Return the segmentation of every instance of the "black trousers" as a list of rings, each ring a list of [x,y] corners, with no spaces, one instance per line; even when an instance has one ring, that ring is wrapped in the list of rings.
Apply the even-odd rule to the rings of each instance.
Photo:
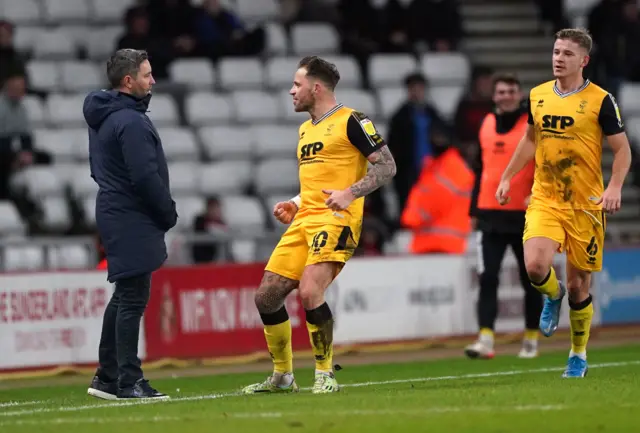
[[[542,310],[543,300],[542,296],[530,283],[524,261],[524,254],[522,238],[522,234],[510,234],[487,232],[481,232],[481,239],[480,246],[481,250],[480,289],[478,305],[479,328],[488,328],[493,330],[498,313],[498,298],[499,274],[507,247],[511,247],[518,263],[520,280],[525,293],[524,303],[526,329],[537,329],[539,325],[539,318]]]
[[[100,379],[108,382],[117,381],[120,388],[124,389],[133,386],[137,380],[143,377],[141,366],[141,361],[138,357],[138,344],[141,319],[149,299],[151,282],[151,273],[116,281],[114,292],[105,310],[99,352],[99,366],[97,374]]]

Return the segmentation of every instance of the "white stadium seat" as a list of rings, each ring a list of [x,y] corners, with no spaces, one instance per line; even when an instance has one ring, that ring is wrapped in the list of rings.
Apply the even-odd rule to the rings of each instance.
[[[60,127],[86,127],[86,122],[82,113],[85,96],[84,94],[63,95],[59,94],[52,94],[47,99],[46,105],[47,121],[48,124]]]
[[[199,193],[206,195],[233,194],[239,194],[249,187],[253,176],[252,165],[249,161],[224,161],[205,164],[201,167],[200,181],[199,186]]]
[[[339,40],[337,32],[334,27],[328,24],[320,23],[299,23],[292,26],[291,34],[293,49],[295,53],[302,56],[311,55],[333,53],[339,51]]]
[[[257,156],[263,158],[283,157],[296,158],[298,139],[298,132],[296,128],[287,126],[277,125],[264,125],[262,126],[255,126],[251,128],[252,139],[255,144],[255,151]]]
[[[240,127],[218,126],[216,127],[208,127],[200,128],[198,134],[208,157],[212,159],[238,159],[236,158],[249,159],[253,154],[253,138],[249,129]]]
[[[621,87],[619,91],[619,102],[621,110],[625,113],[626,116],[632,116],[640,114],[640,84],[636,83],[626,82]]]
[[[15,205],[10,201],[0,201],[0,236],[15,235],[19,235],[24,234],[25,226]]]
[[[27,63],[27,71],[31,86],[38,89],[55,92],[59,90],[62,86],[62,79],[60,75],[60,71],[56,62],[52,61],[31,60],[31,61]]]
[[[4,269],[7,271],[34,271],[44,269],[44,252],[42,248],[37,246],[9,246],[5,249],[4,262]]]
[[[70,227],[71,223],[72,223],[69,208],[64,198],[58,197],[45,197],[40,203],[44,216],[44,223],[45,227],[55,230],[65,230]]]
[[[190,93],[186,99],[185,106],[186,118],[190,125],[194,126],[198,126],[222,124],[227,124],[232,120],[233,112],[233,103],[230,98],[224,95],[212,93],[198,93]]]
[[[200,153],[198,145],[196,141],[194,133],[189,128],[173,127],[159,127],[157,129],[162,142],[165,155],[168,161],[195,161],[199,159]]]
[[[234,262],[241,263],[251,263],[256,261],[257,247],[256,242],[252,240],[244,239],[236,240],[231,242],[231,253],[233,257]]]
[[[289,90],[292,86],[294,77],[299,60],[297,57],[276,57],[267,60],[265,69],[266,85],[270,88],[278,90],[283,89]]]
[[[81,48],[86,49],[87,47],[90,36],[94,29],[85,25],[79,25],[67,25],[59,27],[58,30],[66,35],[71,40],[73,45],[76,49]]]
[[[256,58],[223,58],[219,63],[219,78],[221,87],[226,90],[247,89],[260,89],[263,85],[263,79],[264,75],[262,63]]]
[[[134,1],[132,0],[111,0],[107,1],[101,0],[89,0],[92,12],[94,12],[91,18],[95,22],[120,22],[122,19],[127,9],[133,5]]]
[[[266,218],[264,209],[258,199],[254,197],[235,195],[237,196],[222,196],[221,201],[222,220],[232,229],[260,231],[264,230],[266,222]]]
[[[71,22],[86,22],[91,15],[91,12],[88,4],[86,0],[47,0],[42,3],[44,10],[44,16],[46,21],[51,24],[57,24]]]
[[[372,86],[376,87],[389,86],[400,86],[404,84],[403,80],[409,74],[416,71],[419,68],[416,60],[411,54],[375,54],[370,57],[369,63],[370,79]]]
[[[82,203],[82,209],[84,213],[85,220],[90,226],[94,226],[96,222],[95,217],[96,197],[86,197]]]
[[[12,187],[21,189],[26,191],[32,198],[36,199],[49,196],[54,196],[59,197],[63,195],[63,184],[56,171],[50,168],[41,166],[33,166],[20,171],[13,175],[11,179],[11,183]]]
[[[65,32],[57,30],[50,30],[39,33],[34,43],[34,57],[42,59],[65,59],[74,57],[76,49],[73,41]]]
[[[436,109],[440,112],[444,118],[452,120],[454,116],[459,102],[464,92],[466,87],[461,85],[456,86],[434,86],[429,89],[429,93],[431,101]]]
[[[153,122],[156,127],[165,126],[176,126],[179,122],[178,109],[175,100],[170,95],[162,94],[156,94],[151,98],[147,115]]]
[[[296,194],[299,190],[298,164],[297,160],[287,159],[269,159],[260,162],[257,166],[255,184],[256,188],[260,194],[291,193]]]
[[[200,171],[200,164],[196,162],[174,162],[169,164],[169,168],[171,189],[172,193],[181,194],[193,194],[198,190]]]
[[[11,1],[12,0],[2,2],[2,14],[3,18],[18,25],[25,24],[39,23],[42,19],[42,12],[40,4],[37,0],[25,0]]]
[[[273,55],[280,55],[285,54],[288,50],[288,39],[285,30],[281,24],[274,22],[269,22],[265,24],[266,40],[266,49],[265,47],[266,54]]]
[[[403,103],[407,101],[407,92],[405,88],[399,87],[393,87],[389,88],[383,88],[378,90],[378,99],[381,110],[381,116],[389,120],[397,111]]]
[[[280,9],[277,0],[235,0],[236,9],[235,10],[238,15],[244,20],[250,22],[255,22],[270,21],[275,19],[278,17]]]
[[[169,74],[172,81],[185,85],[194,90],[211,90],[215,83],[215,71],[210,60],[206,59],[175,59],[169,66]]]
[[[46,122],[45,114],[44,105],[42,101],[38,96],[32,95],[26,95],[23,100],[23,104],[24,104],[27,111],[27,114],[32,125],[36,127],[41,126]]]
[[[368,91],[353,89],[342,89],[336,91],[336,97],[339,102],[344,104],[345,106],[364,113],[370,118],[374,120],[378,117],[378,113],[376,101],[373,95]]]
[[[90,169],[88,165],[86,166],[76,166],[73,177],[70,181],[72,191],[75,198],[82,201],[84,198],[96,196],[98,191],[98,186],[90,175]]]
[[[340,56],[328,55],[323,57],[327,61],[336,65],[341,77],[338,86],[339,89],[356,88],[360,88],[362,85],[361,69],[353,56]]]
[[[89,251],[85,245],[77,244],[68,244],[50,248],[48,250],[48,264],[50,268],[62,270],[82,270],[90,268],[93,264]]]
[[[178,222],[177,224],[179,229],[189,231],[193,231],[194,225],[194,219],[205,210],[205,202],[204,198],[200,196],[175,194],[176,209],[178,214]],[[172,185],[172,191],[173,189],[173,183]]]
[[[88,134],[86,129],[36,129],[34,132],[35,147],[52,154],[55,163],[63,162],[67,162],[75,160],[78,147],[82,145],[88,146]]]
[[[14,39],[14,45],[15,49],[21,52],[32,52],[35,44],[39,37],[39,34],[48,30],[44,27],[36,26],[31,26],[19,25],[15,28]]]
[[[107,26],[109,27],[98,28],[88,35],[87,46],[87,50],[88,54],[91,59],[102,60],[109,58],[117,44],[117,40],[124,34],[124,29],[120,26]]]
[[[429,53],[422,56],[421,68],[428,81],[431,86],[438,85],[466,85],[470,76],[470,66],[468,58],[464,55],[460,53]]]
[[[106,75],[95,63],[83,61],[64,61],[60,66],[60,74],[63,90],[71,92],[83,92],[101,89],[106,83]]]
[[[259,91],[237,91],[232,94],[233,99],[238,121],[246,123],[268,122],[271,123],[281,118],[281,112],[278,105],[277,100],[274,96],[268,93]]]

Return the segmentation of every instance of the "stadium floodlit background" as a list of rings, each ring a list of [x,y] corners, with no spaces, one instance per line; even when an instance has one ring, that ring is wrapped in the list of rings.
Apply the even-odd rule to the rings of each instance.
[[[158,127],[170,166],[172,192],[178,205],[179,223],[167,236],[170,260],[154,278],[153,294],[145,317],[140,353],[147,366],[190,365],[194,359],[213,365],[232,355],[235,362],[265,359],[262,329],[252,300],[265,261],[283,230],[270,214],[273,203],[298,193],[296,149],[298,126],[308,115],[293,112],[289,89],[298,60],[307,54],[321,55],[337,64],[342,77],[337,89],[338,101],[368,114],[389,141],[400,165],[395,182],[368,198],[361,246],[327,296],[336,317],[336,355],[346,354],[359,344],[430,340],[476,333],[475,305],[477,290],[474,236],[470,232],[466,255],[410,255],[411,232],[399,224],[408,189],[415,180],[418,148],[412,138],[413,118],[408,114],[406,76],[417,73],[426,78],[430,123],[441,127],[426,146],[456,146],[477,169],[477,133],[483,116],[491,110],[491,75],[499,71],[516,72],[525,90],[551,78],[553,31],[571,25],[588,26],[596,43],[587,75],[617,97],[634,150],[634,164],[623,191],[623,210],[608,220],[605,269],[594,281],[596,329],[640,323],[640,167],[637,156],[640,151],[640,18],[636,1],[609,0],[0,0],[0,194],[0,378],[64,371],[90,372],[96,361],[102,311],[112,289],[103,272],[94,270],[103,256],[95,228],[95,184],[89,176],[87,132],[81,109],[87,91],[106,87],[105,61],[116,48],[148,49],[157,83],[148,114]],[[349,413],[337,399],[334,414],[355,431],[370,422],[369,432],[399,427],[376,417],[375,408],[406,417],[391,419],[408,429],[426,413],[449,426],[467,421],[470,431],[492,431],[471,424],[488,420],[494,409],[469,405],[473,387],[492,386],[505,371],[538,372],[564,365],[565,352],[528,367],[503,359],[485,367],[461,361],[421,366],[365,368],[338,373],[341,383],[356,383],[342,395],[355,396]],[[0,382],[0,428],[36,428],[58,412],[60,395],[73,411],[87,409],[77,384],[85,385],[85,375],[69,387],[53,387],[35,392],[16,390],[12,381]],[[526,406],[553,387],[566,392],[550,378],[538,385],[524,377],[501,386],[502,421],[490,421],[511,428],[513,414],[533,417],[520,430],[536,427],[540,411],[550,411],[567,420],[567,410],[581,410],[561,404],[583,398],[575,388],[562,400],[543,407]],[[606,369],[611,399],[638,402],[637,349],[596,352],[595,368],[619,365],[620,370]],[[258,376],[156,383],[159,389],[196,403],[187,410],[195,419],[213,417],[203,392],[234,389]],[[515,262],[508,257],[501,279],[498,333],[519,333],[523,327],[522,298]],[[277,400],[266,400],[261,413],[250,413],[251,403],[219,403],[230,429],[279,427]],[[417,384],[427,375],[467,379],[464,387],[428,385],[432,396],[400,393],[388,380]],[[293,342],[296,352],[309,349],[303,312],[294,298],[288,306],[294,328]],[[184,414],[145,407],[146,420],[171,424]],[[55,421],[71,429],[88,421],[98,432],[102,417]],[[612,154],[604,145],[603,162],[606,183],[610,178]],[[612,422],[624,420],[617,406],[604,411]],[[301,399],[297,416],[317,410]],[[568,349],[567,334],[554,338],[557,348]],[[141,422],[136,413],[123,411],[123,422]],[[460,410],[477,411],[477,416],[455,417]],[[26,95],[20,99],[20,78],[26,79]],[[389,393],[366,394],[372,385]],[[569,326],[565,307],[561,326]],[[608,398],[593,395],[594,405]],[[554,344],[542,342],[542,353]]]

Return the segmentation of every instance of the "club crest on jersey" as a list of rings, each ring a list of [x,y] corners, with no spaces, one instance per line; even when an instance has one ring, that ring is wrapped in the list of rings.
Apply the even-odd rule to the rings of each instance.
[[[585,114],[585,108],[588,102],[586,100],[582,100],[579,105],[579,109],[576,112],[579,114]]]

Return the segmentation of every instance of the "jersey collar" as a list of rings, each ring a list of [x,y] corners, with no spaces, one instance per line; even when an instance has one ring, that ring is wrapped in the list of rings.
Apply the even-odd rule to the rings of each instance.
[[[565,93],[560,92],[560,91],[557,86],[557,81],[555,82],[553,87],[554,93],[558,96],[562,98],[576,94],[580,92],[586,88],[590,83],[590,79],[586,79],[582,86],[579,88],[573,91]]]
[[[329,117],[339,110],[343,107],[343,104],[339,103],[322,116],[314,121],[311,122],[314,126],[318,124],[323,120]]]

